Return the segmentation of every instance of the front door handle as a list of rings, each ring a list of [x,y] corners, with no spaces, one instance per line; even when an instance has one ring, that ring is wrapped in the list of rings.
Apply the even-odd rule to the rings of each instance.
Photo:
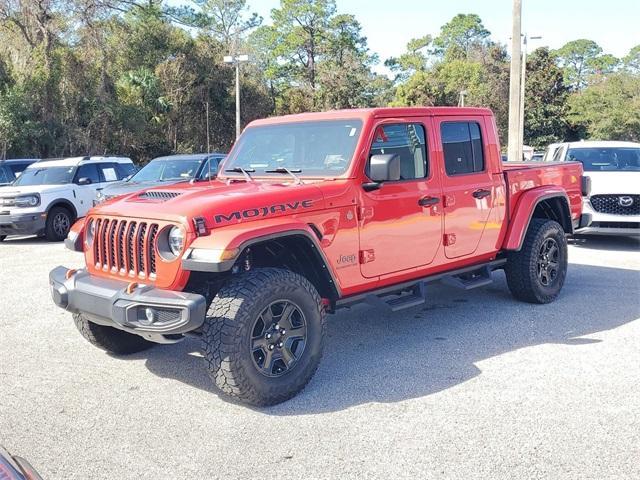
[[[427,197],[423,197],[418,200],[418,204],[423,207],[430,207],[440,202],[439,198],[435,197],[425,196]]]
[[[480,189],[475,191],[472,194],[474,198],[481,199],[491,195],[491,191],[490,190]]]

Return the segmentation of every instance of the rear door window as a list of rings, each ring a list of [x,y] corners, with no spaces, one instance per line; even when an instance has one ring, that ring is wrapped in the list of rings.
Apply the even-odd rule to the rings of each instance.
[[[117,167],[115,163],[99,163],[99,168],[103,182],[111,182],[120,180],[122,178],[118,174]]]
[[[445,122],[441,124],[441,134],[445,164],[445,169],[448,176],[476,173],[484,171],[484,159],[482,138],[479,124],[475,122]]]

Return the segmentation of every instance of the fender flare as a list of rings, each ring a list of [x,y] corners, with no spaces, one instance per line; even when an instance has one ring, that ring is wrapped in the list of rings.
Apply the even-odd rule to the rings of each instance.
[[[53,207],[62,206],[70,210],[76,220],[78,219],[78,213],[76,208],[70,200],[63,198],[59,198],[54,200],[50,203],[46,209],[47,215]]]
[[[316,227],[300,222],[283,222],[275,225],[272,224],[256,228],[239,229],[222,229],[217,232],[213,229],[210,235],[196,238],[189,246],[182,257],[182,269],[190,271],[220,273],[230,271],[244,250],[253,245],[274,239],[290,237],[304,237],[310,245],[327,275],[327,279],[340,298],[341,292],[337,278],[320,244]],[[202,255],[205,251],[207,255]]]
[[[523,193],[518,201],[506,235],[504,245],[504,250],[519,251],[522,247],[523,242],[536,208],[542,202],[551,199],[558,198],[562,202],[568,216],[569,224],[569,231],[566,233],[573,233],[573,226],[571,220],[571,214],[569,198],[565,190],[559,187],[542,187],[529,190]]]

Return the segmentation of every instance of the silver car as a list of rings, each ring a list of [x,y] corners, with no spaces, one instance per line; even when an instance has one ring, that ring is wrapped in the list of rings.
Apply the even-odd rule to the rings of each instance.
[[[98,203],[106,200],[138,191],[158,186],[194,180],[199,181],[204,181],[215,177],[220,163],[227,155],[223,153],[174,155],[155,158],[130,178],[125,181],[112,184],[98,192],[97,199]]]

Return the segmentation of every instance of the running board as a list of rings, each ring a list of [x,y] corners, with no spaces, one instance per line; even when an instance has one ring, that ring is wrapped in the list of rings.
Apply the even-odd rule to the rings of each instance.
[[[440,281],[448,285],[467,290],[487,285],[492,283],[491,272],[504,266],[506,259],[500,258],[484,264],[466,267],[452,271],[432,275],[411,281],[378,289],[338,300],[335,305],[336,308],[349,307],[361,302],[365,302],[377,307],[396,311],[421,305],[426,303],[426,285],[431,282]]]
[[[488,285],[492,283],[493,281],[491,277],[491,269],[487,266],[486,266],[474,271],[462,274],[447,276],[442,278],[441,282],[447,285],[465,290],[468,290]]]
[[[365,301],[373,306],[387,308],[394,312],[418,306],[426,303],[426,294],[425,290],[426,284],[423,282],[418,282],[409,289],[385,296],[372,295],[368,295]]]

